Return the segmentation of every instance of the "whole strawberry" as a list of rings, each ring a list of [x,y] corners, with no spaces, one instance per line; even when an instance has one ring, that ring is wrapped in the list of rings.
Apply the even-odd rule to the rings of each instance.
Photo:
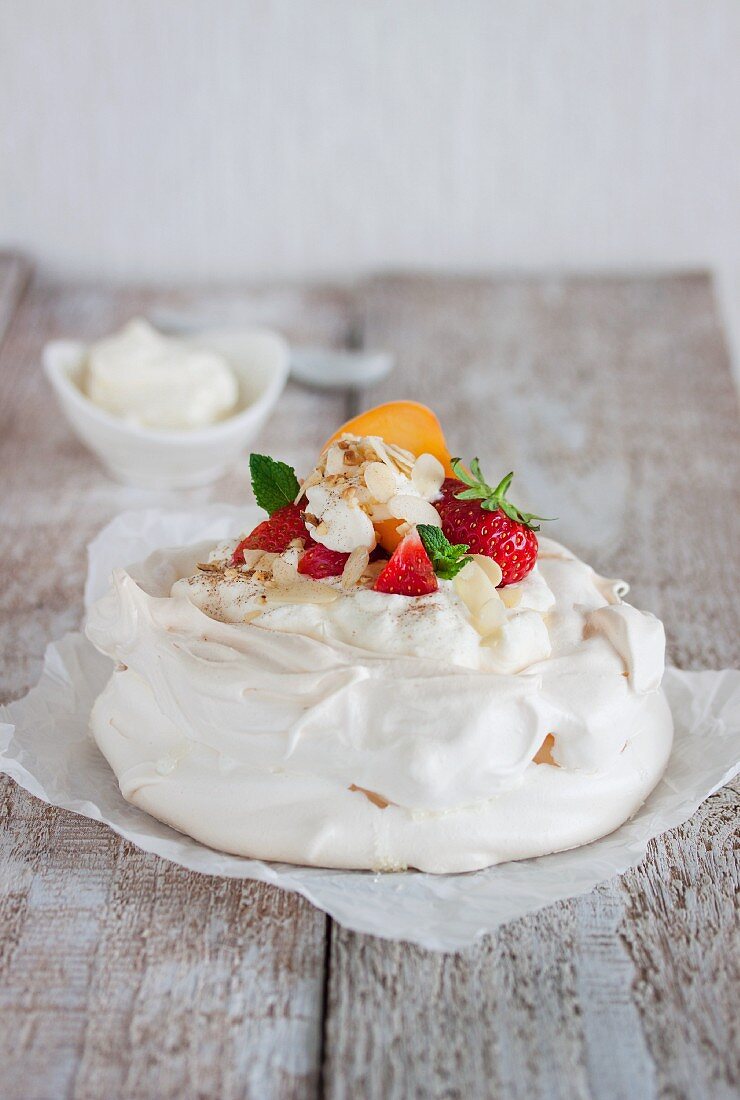
[[[483,477],[478,459],[472,460],[469,472],[457,458],[451,462],[458,479],[447,478],[441,488],[441,498],[433,502],[442,520],[442,532],[451,543],[466,543],[471,554],[479,554],[495,559],[502,571],[502,587],[521,581],[534,567],[538,551],[538,541],[535,533],[539,528],[535,521],[544,518],[522,512],[505,497],[513,477],[513,472],[508,473],[495,488],[491,488]]]

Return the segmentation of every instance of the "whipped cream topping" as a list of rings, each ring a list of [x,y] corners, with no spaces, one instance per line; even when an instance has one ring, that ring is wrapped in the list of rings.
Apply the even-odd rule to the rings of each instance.
[[[88,396],[98,407],[135,425],[157,429],[181,430],[199,428],[213,423],[233,411],[238,399],[238,387],[235,375],[222,355],[181,340],[165,337],[141,318],[130,322],[119,332],[92,345],[89,349],[86,388]]]
[[[431,871],[467,870],[584,843],[615,828],[641,804],[663,769],[671,743],[671,718],[659,687],[665,638],[658,620],[623,603],[624,585],[600,577],[557,543],[542,538],[538,566],[521,584],[506,588],[501,625],[483,638],[453,582],[441,582],[438,593],[415,599],[373,592],[364,586],[345,593],[337,581],[320,582],[336,594],[326,602],[270,604],[269,589],[258,578],[196,567],[210,555],[206,546],[157,553],[140,566],[115,572],[111,592],[91,609],[86,631],[96,646],[119,663],[93,713],[91,728],[117,774],[125,797],[208,844],[249,855],[331,866],[386,868],[412,866]],[[549,764],[533,763],[546,738],[551,747]],[[230,548],[220,547],[209,556],[218,563]]]
[[[445,475],[442,465],[433,455],[423,454],[418,457],[375,436],[358,436],[347,433],[328,446],[321,457],[319,463],[302,485],[300,494],[306,498],[306,525],[314,540],[335,551],[350,552],[359,548],[374,549],[377,538],[374,523],[397,520],[396,529],[403,533],[413,524],[425,523],[441,527],[441,520],[431,501],[437,496]]]

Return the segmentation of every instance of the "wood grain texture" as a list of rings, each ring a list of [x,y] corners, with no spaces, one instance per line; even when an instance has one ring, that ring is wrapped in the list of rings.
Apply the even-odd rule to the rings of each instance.
[[[97,823],[43,805],[4,777],[0,781],[4,827],[0,839],[0,1055],[2,1100],[120,1097],[299,1097],[315,1095],[320,1055],[326,917],[299,898],[260,884],[207,878],[142,853]],[[42,344],[53,337],[103,334],[134,314],[167,307],[209,315],[213,292],[160,294],[79,287],[36,286],[29,291],[0,351],[0,374],[4,395],[0,453],[3,470],[0,555],[0,698],[18,697],[37,679],[46,642],[79,625],[88,540],[113,514],[130,507],[195,505],[211,498],[237,502],[250,498],[246,464],[212,489],[175,494],[144,494],[112,483],[63,422],[39,367]],[[250,321],[279,324],[296,341],[342,345],[352,324],[348,300],[341,290],[280,287],[216,293],[219,308]],[[258,445],[304,465],[344,413],[344,400],[289,387],[278,416],[267,425]],[[44,561],[29,584],[27,561]]]
[[[738,1074],[733,993],[737,986],[735,830],[739,786],[715,794],[688,824],[655,841],[641,867],[591,893],[512,923],[460,956],[444,956],[343,931],[302,901],[266,886],[195,875],[135,849],[98,824],[46,807],[5,779],[0,786],[0,1047],[2,1100],[117,1097],[379,1097],[674,1098],[735,1096]],[[3,523],[0,527],[0,698],[19,696],[37,677],[45,642],[78,624],[87,540],[111,515],[129,506],[248,499],[246,469],[233,472],[210,492],[144,495],[111,483],[58,417],[38,366],[41,347],[51,336],[101,334],[136,312],[165,307],[274,324],[301,342],[340,344],[357,338],[398,352],[399,370],[373,399],[404,395],[432,402],[448,426],[452,445],[466,456],[473,445],[492,472],[514,465],[522,501],[562,516],[553,530],[606,572],[623,571],[634,584],[634,600],[666,618],[673,660],[687,667],[726,665],[738,661],[732,605],[738,553],[736,465],[739,445],[735,399],[708,280],[694,276],[678,279],[378,279],[348,291],[330,287],[161,292],[41,285],[29,289],[0,349]],[[344,400],[291,388],[259,444],[302,466],[344,413]],[[41,551],[53,564],[29,573],[26,562]],[[724,546],[707,567],[706,546]]]
[[[654,610],[666,620],[671,658],[686,668],[737,664],[736,599],[740,544],[737,474],[740,453],[736,401],[708,278],[695,276],[677,279],[500,280],[384,279],[366,288],[363,327],[368,342],[397,349],[400,369],[385,385],[383,397],[408,395],[435,405],[447,427],[453,450],[469,457],[471,446],[494,476],[514,467],[525,506],[562,517],[551,529],[608,575],[627,575],[637,604]],[[332,927],[325,1074],[330,1097],[460,1097],[464,1096],[630,1098],[731,1096],[738,1083],[733,989],[737,983],[736,854],[733,850],[740,784],[711,798],[690,823],[655,841],[640,868],[591,893],[510,924],[476,948],[448,958],[357,935]]]
[[[13,316],[27,286],[31,275],[31,268],[29,263],[21,256],[15,253],[4,252],[0,251],[0,347]]]

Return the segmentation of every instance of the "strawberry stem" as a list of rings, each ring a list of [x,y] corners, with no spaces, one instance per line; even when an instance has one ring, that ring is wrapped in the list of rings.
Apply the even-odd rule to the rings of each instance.
[[[521,523],[535,532],[540,529],[539,522],[548,522],[549,518],[523,512],[508,500],[506,496],[514,476],[513,471],[509,472],[494,489],[486,482],[481,470],[480,463],[477,457],[470,462],[469,470],[464,466],[459,458],[453,458],[451,462],[454,472],[461,481],[469,487],[455,494],[456,499],[465,500],[480,500],[482,509],[493,511],[500,510],[513,521]]]

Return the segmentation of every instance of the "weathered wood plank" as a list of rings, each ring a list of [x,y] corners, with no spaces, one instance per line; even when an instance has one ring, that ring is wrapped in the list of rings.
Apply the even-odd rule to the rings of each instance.
[[[315,1095],[319,1065],[326,917],[301,899],[260,884],[203,877],[144,854],[94,822],[43,805],[6,779],[0,782],[4,828],[0,837],[0,975],[2,1094],[8,1100],[47,1100],[51,1097],[299,1097]],[[6,699],[21,695],[37,678],[45,643],[79,624],[87,541],[115,512],[156,503],[178,508],[212,499],[250,500],[246,464],[212,489],[175,494],[144,494],[113,484],[62,421],[39,367],[42,344],[53,337],[102,335],[136,313],[166,305],[207,315],[213,295],[38,286],[29,291],[0,352],[0,376],[4,394],[0,457],[3,466],[0,542],[0,694]],[[280,326],[290,338],[342,345],[351,324],[348,298],[341,291],[282,289],[227,292],[216,297],[246,319]],[[323,397],[292,387],[258,444],[303,465],[344,412],[343,396]]]
[[[154,305],[229,313],[284,327],[299,340],[340,343],[360,322],[367,343],[397,349],[402,367],[382,396],[410,393],[439,407],[460,451],[473,439],[494,468],[511,458],[531,503],[546,507],[552,494],[562,536],[608,571],[620,568],[636,581],[634,598],[667,618],[675,659],[686,665],[730,663],[735,634],[730,629],[731,563],[698,570],[705,531],[716,531],[721,513],[732,523],[730,468],[738,447],[733,395],[709,289],[704,280],[380,280],[361,292],[359,315],[349,297],[333,290],[270,290],[188,295],[35,287],[13,326],[0,360],[8,416],[0,440],[4,495],[0,589],[4,697],[19,695],[36,678],[44,643],[77,623],[87,538],[114,512],[142,502],[140,495],[111,484],[59,421],[37,367],[40,346],[53,335],[97,334]],[[734,866],[729,845],[737,795],[724,790],[690,822],[657,842],[641,868],[591,894],[510,925],[473,951],[447,958],[333,929],[322,1086],[330,1096],[586,1096],[729,1095],[734,1077],[731,999]],[[39,804],[6,780],[0,805],[6,827],[0,836],[0,994],[5,1096],[313,1096],[320,1050],[324,918],[301,901],[260,885],[203,878],[136,851],[101,826]],[[303,465],[343,412],[343,400],[291,391],[259,444]],[[677,465],[689,453],[702,500],[688,513]],[[245,469],[215,487],[219,499],[246,499]],[[55,569],[28,574],[28,557],[52,545]],[[200,491],[175,497],[196,503],[209,495]]]
[[[31,267],[25,258],[15,253],[0,251],[0,347],[9,325],[31,277]]]
[[[563,518],[552,529],[609,575],[627,574],[637,603],[653,609],[667,621],[672,660],[687,667],[720,666],[737,662],[736,615],[733,608],[738,563],[737,486],[738,431],[736,401],[708,279],[694,276],[676,279],[503,280],[385,279],[368,286],[365,297],[365,340],[395,348],[400,370],[384,387],[383,397],[411,396],[435,405],[448,428],[452,447],[467,456],[472,446],[494,475],[516,468],[524,504]],[[585,1097],[729,1096],[736,1067],[733,1043],[734,893],[738,882],[729,837],[738,802],[737,785],[711,798],[690,823],[657,841],[639,869],[584,896],[513,923],[460,957],[444,957],[332,929],[324,1079],[330,1097]]]

